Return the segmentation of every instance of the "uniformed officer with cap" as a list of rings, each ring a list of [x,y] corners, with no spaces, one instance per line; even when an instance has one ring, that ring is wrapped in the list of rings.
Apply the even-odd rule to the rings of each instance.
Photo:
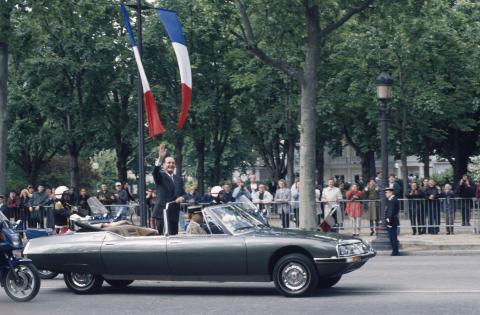
[[[392,256],[397,256],[399,253],[397,236],[399,223],[399,200],[395,197],[393,188],[386,188],[382,191],[384,191],[386,195],[385,218],[385,223],[389,237],[392,248]]]
[[[203,222],[203,218],[202,207],[200,206],[190,206],[189,208],[188,206],[188,211],[190,219],[190,222],[187,228],[186,233],[188,235],[203,235],[207,234],[205,230],[203,229],[201,225]]]

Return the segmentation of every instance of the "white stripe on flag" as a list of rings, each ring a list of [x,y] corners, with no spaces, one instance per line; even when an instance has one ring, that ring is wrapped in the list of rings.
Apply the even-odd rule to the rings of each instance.
[[[146,76],[137,46],[133,46],[133,49],[135,58],[138,68],[142,84],[143,90],[144,93],[151,90],[148,82]]]
[[[178,61],[181,80],[181,82],[187,85],[188,87],[192,88],[192,80],[190,62],[187,47],[181,44],[174,42],[172,44]]]

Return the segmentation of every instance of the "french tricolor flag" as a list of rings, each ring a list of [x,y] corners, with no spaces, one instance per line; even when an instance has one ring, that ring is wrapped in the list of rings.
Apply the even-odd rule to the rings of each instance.
[[[178,62],[181,81],[182,99],[180,119],[177,124],[177,129],[181,129],[183,126],[187,117],[190,105],[192,93],[192,79],[190,61],[185,39],[182,32],[182,27],[175,12],[164,9],[156,9],[157,14],[165,28],[172,43],[176,56]]]
[[[138,69],[142,84],[143,91],[144,95],[144,100],[149,132],[149,137],[154,137],[161,134],[165,132],[165,130],[158,114],[153,94],[152,93],[145,73],[139,51],[134,38],[128,14],[126,8],[124,4],[121,5],[121,10],[123,17],[125,26],[127,30],[131,43]]]

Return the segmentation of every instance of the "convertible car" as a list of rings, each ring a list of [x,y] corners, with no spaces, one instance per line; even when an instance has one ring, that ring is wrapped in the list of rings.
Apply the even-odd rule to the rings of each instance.
[[[172,235],[158,236],[153,230],[131,227],[113,227],[106,231],[80,232],[70,235],[33,239],[27,245],[23,254],[31,259],[37,268],[50,270],[64,274],[64,280],[68,288],[79,294],[95,293],[99,291],[104,281],[115,287],[124,287],[136,280],[202,281],[273,282],[280,293],[286,296],[301,296],[310,293],[314,290],[332,287],[341,279],[342,275],[360,268],[367,260],[375,255],[375,251],[362,240],[331,233],[274,228],[267,226],[239,206],[226,204],[203,208],[204,229],[208,233],[199,235]]]

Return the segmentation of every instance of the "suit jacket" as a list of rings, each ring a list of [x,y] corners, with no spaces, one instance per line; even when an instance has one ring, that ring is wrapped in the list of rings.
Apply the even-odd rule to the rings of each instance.
[[[166,203],[174,201],[179,197],[185,197],[183,178],[177,175],[173,175],[173,180],[166,172],[162,171],[160,166],[155,166],[153,171],[153,175],[156,186],[156,190],[157,200],[154,208],[153,217],[159,219],[163,218],[163,211],[165,207]],[[180,205],[175,203],[176,204],[171,204],[168,210],[168,220],[171,222],[178,222],[179,218]]]
[[[399,212],[400,206],[397,197],[393,196],[391,199],[387,200],[386,204],[385,213],[385,219],[389,219],[387,220],[389,221],[385,220],[387,226],[388,225],[389,225],[393,227],[397,227],[399,224]]]

